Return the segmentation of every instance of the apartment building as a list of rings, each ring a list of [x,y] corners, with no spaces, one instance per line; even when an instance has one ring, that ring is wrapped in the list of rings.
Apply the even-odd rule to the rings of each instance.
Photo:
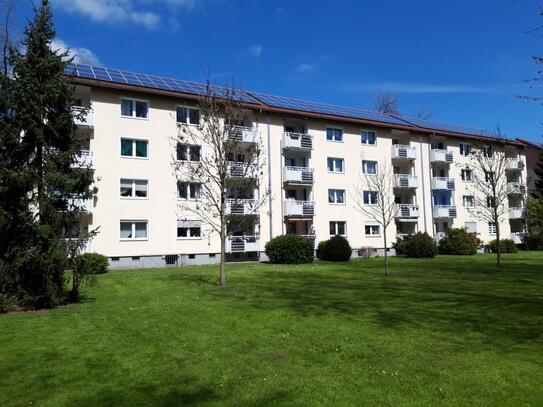
[[[359,199],[364,205],[374,204],[375,192],[368,190],[358,193],[365,174],[372,174],[387,166],[392,169],[393,189],[398,210],[394,221],[387,230],[390,242],[403,235],[423,231],[439,239],[449,227],[466,227],[486,243],[495,237],[496,226],[473,216],[472,171],[469,167],[470,145],[490,139],[492,134],[475,129],[294,99],[244,91],[240,95],[246,112],[244,124],[232,128],[232,138],[246,144],[260,139],[266,162],[264,175],[239,181],[255,183],[242,205],[230,209],[233,213],[255,217],[254,227],[231,234],[227,243],[228,261],[263,259],[264,245],[273,237],[284,234],[298,234],[317,242],[337,234],[347,237],[356,254],[362,248],[383,249],[382,228],[377,222],[358,211],[354,202]],[[88,135],[88,147],[79,158],[94,169],[98,192],[82,216],[82,231],[99,228],[99,234],[89,242],[87,250],[99,252],[109,257],[112,267],[151,267],[219,262],[219,237],[198,216],[182,212],[180,203],[197,202],[200,186],[178,180],[172,170],[172,159],[196,163],[207,151],[197,144],[178,146],[171,144],[178,131],[178,122],[195,127],[201,121],[197,102],[205,87],[197,83],[86,65],[71,65],[65,70],[75,85],[75,110],[83,110],[87,113],[76,121],[80,131]],[[514,151],[508,159],[506,172],[509,191],[509,215],[501,225],[502,236],[510,237],[520,244],[524,230],[524,201],[527,193],[524,144],[511,140]],[[265,205],[254,207],[253,202],[265,197]],[[236,159],[233,158],[231,174],[236,177]]]

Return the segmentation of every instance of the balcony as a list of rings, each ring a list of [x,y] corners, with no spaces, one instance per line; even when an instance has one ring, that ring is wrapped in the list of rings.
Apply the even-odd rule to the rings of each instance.
[[[290,184],[306,185],[310,185],[314,183],[314,172],[313,168],[305,167],[296,167],[288,166],[283,168],[283,182]]]
[[[522,195],[526,194],[526,185],[519,182],[508,182],[507,185],[507,193],[510,194],[518,195]]]
[[[256,200],[252,199],[228,199],[226,205],[226,213],[229,215],[255,215],[258,211]]]
[[[437,242],[438,242],[444,238],[446,237],[446,232],[436,232],[434,238]]]
[[[285,132],[282,139],[282,148],[285,149],[301,150],[310,151],[313,149],[313,138],[308,134],[301,133]]]
[[[510,207],[509,210],[509,218],[512,219],[522,219],[524,218],[526,213],[525,208],[519,207]]]
[[[395,174],[394,183],[394,188],[417,188],[418,186],[418,180],[416,176],[412,176],[407,174]]]
[[[453,162],[454,157],[452,152],[446,150],[436,149],[432,149],[430,155],[430,162],[435,163],[440,163],[449,164]]]
[[[258,178],[258,170],[257,166],[253,163],[239,162],[229,162],[227,170],[227,176],[232,178],[247,179],[254,179]]]
[[[398,204],[397,207],[396,220],[402,222],[417,222],[419,215],[419,205],[407,204]]]
[[[456,218],[457,214],[457,211],[455,206],[447,205],[434,205],[433,208],[433,217],[437,219],[442,218]]]
[[[258,236],[254,235],[247,235],[245,236],[229,236],[226,243],[226,252],[229,253],[260,252],[260,240]]]
[[[76,155],[76,160],[72,165],[73,167],[78,168],[89,168],[93,166],[93,154],[91,151],[85,150],[81,150],[77,156]]]
[[[392,159],[411,160],[415,160],[416,158],[416,149],[413,147],[407,146],[409,145],[395,144],[397,145],[392,145]]]
[[[79,212],[88,213],[92,212],[93,204],[93,200],[91,199],[79,198],[72,198],[68,199],[68,206],[70,210],[76,210]]]
[[[455,184],[454,179],[445,177],[432,177],[431,182],[431,188],[435,190],[446,190],[451,191],[455,190]]]
[[[523,232],[512,232],[510,237],[514,242],[516,244],[523,244],[524,242],[524,237],[527,235]]]
[[[284,209],[284,215],[288,217],[295,216],[301,216],[310,217],[315,215],[315,203],[312,201],[300,201],[292,199],[288,199],[284,201],[283,211]]]
[[[74,122],[76,126],[80,127],[93,128],[94,124],[94,118],[92,109],[80,106],[72,106],[72,113],[74,117]]]
[[[525,165],[523,161],[520,158],[516,157],[511,157],[506,159],[505,165],[505,169],[511,171],[516,171],[523,170]]]
[[[229,140],[240,142],[251,143],[257,143],[259,140],[259,133],[256,128],[241,126],[231,126],[228,130],[228,136]]]

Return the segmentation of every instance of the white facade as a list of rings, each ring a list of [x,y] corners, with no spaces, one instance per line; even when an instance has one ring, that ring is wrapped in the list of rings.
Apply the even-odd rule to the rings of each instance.
[[[253,235],[231,238],[226,248],[232,253],[251,253],[251,258],[257,259],[267,241],[276,236],[291,233],[307,236],[317,242],[327,239],[334,233],[344,234],[354,249],[383,247],[382,231],[375,221],[361,214],[353,203],[359,183],[363,181],[362,172],[389,165],[394,173],[393,187],[398,207],[396,218],[387,231],[391,242],[398,236],[423,231],[439,239],[448,227],[466,227],[477,234],[484,243],[494,239],[491,226],[474,216],[468,207],[471,184],[461,173],[469,164],[469,158],[461,154],[460,143],[470,143],[470,135],[431,135],[380,124],[363,124],[340,118],[332,119],[269,111],[255,111],[236,135],[241,143],[261,138],[267,163],[257,194],[269,191],[266,203],[258,207],[250,200],[229,209],[233,213],[259,216],[258,226]],[[78,85],[75,96],[84,107],[92,106],[86,117],[78,116],[77,123],[89,137],[88,150],[81,153],[81,160],[93,168],[98,192],[88,211],[86,223],[89,229],[99,228],[99,232],[88,249],[108,256],[114,265],[130,267],[219,262],[219,239],[196,216],[180,212],[177,181],[171,170],[176,151],[172,144],[177,134],[176,109],[179,105],[194,110],[198,102],[186,98],[162,95],[151,92]],[[510,197],[508,215],[501,225],[502,236],[520,240],[524,231],[524,199],[526,192],[526,169],[523,149],[519,146],[518,157],[512,157],[508,164]],[[191,186],[187,185],[184,199],[191,200]],[[232,255],[233,260],[244,256]]]

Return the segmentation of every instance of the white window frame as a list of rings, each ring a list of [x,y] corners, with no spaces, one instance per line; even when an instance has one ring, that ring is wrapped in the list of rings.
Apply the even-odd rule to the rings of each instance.
[[[472,195],[463,195],[462,197],[463,207],[466,208],[474,208],[475,206],[475,197]],[[471,205],[466,205],[467,201],[469,201],[469,199],[467,200],[466,198],[471,198]]]
[[[343,174],[345,173],[345,159],[340,157],[327,157],[327,167],[328,173]],[[341,171],[337,171],[337,167],[336,162],[337,160],[341,160],[342,164],[342,169]],[[328,166],[328,162],[331,158],[333,161],[333,169],[332,172]]]
[[[325,135],[326,141],[330,142],[343,143],[344,141],[344,129],[343,127],[333,126],[326,126],[325,133]],[[331,130],[337,130],[341,131],[341,140],[337,140],[335,139],[329,140],[328,137],[328,132],[329,128]]]
[[[329,236],[333,236],[332,237],[337,235],[339,236],[346,237],[348,232],[347,229],[347,221],[329,221],[329,230],[330,228],[330,223],[334,223],[334,228],[336,233],[332,235],[332,234]],[[338,224],[340,223],[344,223],[344,228],[345,234],[341,235],[337,233],[338,231]]]
[[[131,159],[148,160],[150,155],[150,150],[149,148],[150,144],[148,139],[134,138],[125,137],[121,137],[120,139],[119,146],[119,154],[121,158]],[[143,141],[147,143],[147,156],[145,157],[140,157],[136,156],[136,141]],[[131,156],[125,155],[122,154],[122,140],[128,140],[132,141],[133,146],[132,151],[133,154]]]
[[[379,171],[379,168],[378,161],[372,160],[362,160],[362,173],[365,174],[372,176],[374,175],[378,175]],[[375,163],[375,173],[371,173],[367,172],[367,163]]]
[[[492,222],[488,222],[488,225],[489,235],[496,235],[497,230],[496,225],[496,223]]]
[[[120,198],[126,200],[148,200],[150,195],[149,188],[149,180],[147,179],[122,178],[121,178],[120,177],[119,188],[119,194],[121,194],[121,189],[123,180],[132,182],[132,196],[125,197],[125,196],[120,195]],[[146,183],[147,189],[146,187],[147,195],[144,197],[139,197],[135,195],[136,190],[135,186],[137,181],[145,181]]]
[[[362,203],[365,205],[377,205],[378,192],[377,191],[365,190],[363,191],[362,192]],[[375,194],[375,203],[370,203],[372,202],[366,203],[365,203],[364,199],[364,195],[366,192],[369,193],[369,196],[372,196],[372,194]],[[368,200],[371,201],[371,199]]]
[[[203,160],[201,160],[202,156],[202,145],[187,143],[177,143],[176,148],[176,153],[175,151],[176,156],[176,160],[177,162],[190,163],[199,163]],[[200,151],[200,159],[199,161],[187,160],[181,160],[177,159],[177,151],[178,145],[182,145],[186,147],[186,156],[190,158],[190,147],[199,147]]]
[[[148,219],[120,219],[119,224],[119,240],[122,241],[145,241],[149,240],[150,231],[149,230],[149,223]],[[132,225],[132,235],[135,236],[135,224],[138,223],[145,223],[146,225],[146,237],[144,238],[138,238],[134,237],[130,238],[125,238],[121,237],[121,223],[131,223]]]
[[[360,140],[361,144],[365,146],[376,147],[377,145],[378,134],[376,131],[372,130],[365,129],[361,129],[360,132]],[[364,144],[362,136],[363,133],[373,133],[375,137],[374,143],[373,144],[365,142]]]
[[[462,169],[461,170],[461,178],[462,182],[468,183],[472,183],[473,181],[473,170],[469,168],[464,168]],[[464,179],[467,178],[463,175],[469,172],[470,174],[470,180]]]
[[[471,144],[463,142],[461,143],[459,143],[459,155],[467,157],[471,154]],[[462,146],[467,146],[468,150],[468,154],[464,154],[463,151],[465,151],[465,148]]]
[[[367,223],[365,224],[364,225],[364,236],[367,237],[380,237],[381,235],[381,227],[379,224],[373,223]],[[377,234],[371,233],[366,233],[366,228],[368,227],[373,228],[377,228],[378,233]]]
[[[190,235],[190,229],[195,228],[199,228],[200,230],[200,234],[199,236],[191,237],[193,236],[182,237],[178,236],[178,232],[179,226],[176,226],[176,239],[179,240],[202,240],[203,238],[203,225],[201,221],[199,220],[188,220],[186,221],[195,222],[200,222],[200,226],[190,227],[191,226],[182,227],[180,228],[188,229],[187,234],[188,235]],[[184,221],[182,220],[177,220],[177,223],[181,221]]]
[[[176,123],[187,124],[185,125],[194,126],[200,126],[202,122],[202,118],[201,109],[197,107],[193,106],[183,105],[176,105],[175,109],[176,119]],[[187,109],[187,117],[185,118],[185,122],[181,122],[177,120],[177,109],[179,108],[183,108]],[[190,110],[197,110],[199,113],[199,122],[196,124],[192,123],[191,124],[189,119],[190,117]]]
[[[149,100],[121,96],[119,100],[119,106],[121,110],[120,113],[120,117],[123,118],[127,118],[139,120],[149,120],[150,114],[150,104]],[[137,117],[136,114],[136,102],[143,102],[147,104],[147,117]],[[131,116],[127,116],[122,114],[122,100],[126,100],[133,101],[132,114]]]
[[[178,181],[176,185],[176,190],[177,200],[193,201],[197,201],[201,199],[201,190],[202,186],[201,183],[188,181]],[[191,198],[190,195],[190,185],[193,184],[199,185],[199,197],[197,198]],[[187,198],[184,198],[180,196],[179,191],[179,184],[181,184],[182,183],[186,183],[187,185]]]
[[[346,205],[346,190],[344,189],[330,188],[328,190],[328,203],[331,205]],[[342,193],[343,197],[343,202],[338,202],[337,200],[338,192]],[[334,201],[332,202],[329,201],[330,193],[332,192],[334,197]]]

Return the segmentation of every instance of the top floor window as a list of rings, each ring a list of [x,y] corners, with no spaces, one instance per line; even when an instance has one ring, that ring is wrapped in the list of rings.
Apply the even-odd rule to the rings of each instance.
[[[121,117],[129,117],[147,119],[149,112],[149,103],[146,101],[134,99],[125,98],[121,98]]]
[[[196,125],[200,124],[200,113],[199,109],[180,106],[176,107],[176,122],[181,123],[187,124]]]
[[[343,137],[343,130],[339,128],[332,128],[330,127],[326,129],[326,137],[328,141],[342,141]]]
[[[484,146],[483,149],[483,154],[485,158],[492,158],[493,156],[493,150],[492,146]]]
[[[178,143],[177,146],[177,160],[182,161],[199,162],[201,159],[201,146],[198,145],[194,145]]]
[[[364,130],[362,131],[361,132],[361,143],[367,145],[376,145],[377,136],[375,132],[373,131],[368,131]]]
[[[362,172],[366,174],[377,174],[377,163],[378,162],[374,161],[363,160],[362,165]]]
[[[459,145],[460,155],[467,156],[469,156],[470,152],[471,152],[470,145],[466,143],[460,143]]]

